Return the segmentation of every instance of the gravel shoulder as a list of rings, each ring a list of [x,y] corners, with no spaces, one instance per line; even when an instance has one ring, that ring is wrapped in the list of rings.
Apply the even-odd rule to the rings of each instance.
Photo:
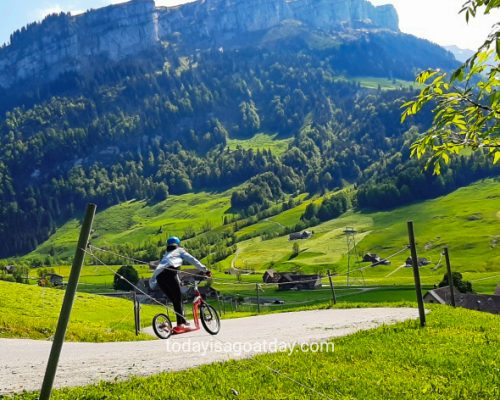
[[[383,324],[390,324],[418,317],[418,310],[409,308],[365,308],[361,309],[322,310],[294,312],[250,317],[223,321],[220,334],[213,337],[202,330],[172,337],[167,340],[132,342],[98,343],[76,343],[68,342],[64,344],[55,381],[55,387],[78,386],[94,383],[104,380],[109,381],[125,379],[131,376],[144,376],[169,371],[181,370],[204,364],[252,356],[264,352],[287,350],[294,344],[313,343],[330,338],[348,335],[360,330],[372,329]],[[24,391],[40,390],[51,345],[51,341],[41,341],[18,339],[0,339],[0,394],[9,394]]]

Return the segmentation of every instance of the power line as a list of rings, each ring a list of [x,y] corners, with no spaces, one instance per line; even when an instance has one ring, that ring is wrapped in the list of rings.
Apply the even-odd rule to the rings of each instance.
[[[497,275],[481,278],[476,279],[474,280],[469,281],[471,282],[476,282],[480,281],[487,280],[495,278],[500,277],[500,274],[497,274]]]

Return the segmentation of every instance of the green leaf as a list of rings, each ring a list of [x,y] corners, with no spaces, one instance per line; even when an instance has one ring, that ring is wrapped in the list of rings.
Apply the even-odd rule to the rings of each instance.
[[[464,66],[461,66],[461,67],[454,71],[452,75],[450,80],[453,81],[457,81],[455,80],[461,81],[463,80],[464,74]]]
[[[500,91],[495,91],[490,97],[490,106],[493,108],[499,103],[500,99]]]
[[[443,152],[441,158],[442,156],[443,161],[447,164],[449,164],[450,160],[450,159],[447,153]]]

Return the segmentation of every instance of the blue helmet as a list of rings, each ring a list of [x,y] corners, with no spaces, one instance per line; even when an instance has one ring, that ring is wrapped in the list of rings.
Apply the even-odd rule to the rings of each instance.
[[[173,245],[180,245],[181,242],[179,238],[175,236],[171,236],[173,237],[169,237],[166,243],[168,245],[166,246]]]

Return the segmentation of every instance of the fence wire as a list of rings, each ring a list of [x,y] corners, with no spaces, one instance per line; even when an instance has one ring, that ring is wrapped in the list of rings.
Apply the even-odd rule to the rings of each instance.
[[[318,391],[312,387],[296,380],[281,371],[274,368],[253,358],[248,358],[253,362],[273,372],[294,383],[323,398],[332,400],[332,398],[328,396],[324,393]],[[180,315],[173,310],[173,307],[163,304],[148,294],[143,291],[127,279],[121,275],[116,273],[110,266],[106,264],[91,251],[87,251],[86,249],[81,249],[91,257],[96,260],[102,265],[110,270],[128,283],[136,290],[149,298],[156,303],[164,307],[170,308],[175,314]],[[214,339],[224,344],[225,345],[230,343],[213,336]],[[340,394],[340,393],[336,388],[335,390]]]

